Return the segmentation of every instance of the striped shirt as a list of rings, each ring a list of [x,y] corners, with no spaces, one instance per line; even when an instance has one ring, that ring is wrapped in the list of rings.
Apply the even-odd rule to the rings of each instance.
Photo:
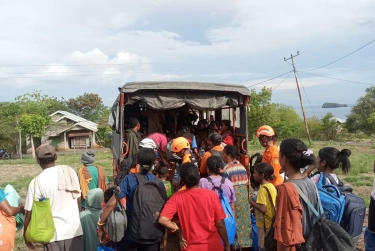
[[[234,186],[239,185],[244,185],[248,184],[248,179],[247,172],[245,168],[241,163],[236,160],[233,161],[227,164],[223,170],[223,176],[228,178],[233,184]]]

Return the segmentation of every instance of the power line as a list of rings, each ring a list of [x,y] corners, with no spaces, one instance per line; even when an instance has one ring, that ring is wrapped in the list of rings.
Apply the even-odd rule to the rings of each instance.
[[[331,77],[321,75],[307,72],[303,71],[297,71],[305,74],[307,74],[317,76],[325,78],[337,80],[347,82],[355,83],[364,85],[368,85],[373,86],[373,84],[371,84],[360,82],[348,80],[342,79]]]
[[[312,106],[306,91],[299,76],[297,75],[299,74],[296,74],[302,87],[306,97],[309,103],[311,109],[315,117],[316,117],[315,111],[314,110]]]
[[[373,40],[359,48],[352,52],[334,61],[329,63],[316,68],[309,70],[305,70],[308,71],[313,71],[327,66],[335,63],[347,57],[360,50],[374,42],[375,42],[375,39]]]
[[[272,89],[274,90],[278,87],[290,76],[291,72],[288,72],[290,73],[286,76],[288,77],[286,77],[275,87]]]
[[[272,80],[278,78],[287,74],[289,74],[293,71],[288,71],[290,72],[287,72],[283,74],[277,76],[266,80],[258,83],[256,84],[250,85],[246,87],[248,88],[261,84]]]

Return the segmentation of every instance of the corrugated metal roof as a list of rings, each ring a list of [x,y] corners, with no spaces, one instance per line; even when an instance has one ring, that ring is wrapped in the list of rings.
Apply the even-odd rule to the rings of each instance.
[[[80,126],[88,129],[92,131],[97,132],[98,131],[97,126],[98,128],[98,124],[95,123],[78,116],[68,112],[64,111],[57,111],[50,115],[51,117],[57,115],[55,114],[60,114],[64,115],[60,117],[54,122],[57,122],[65,118],[71,120],[77,124],[74,125],[78,125]]]

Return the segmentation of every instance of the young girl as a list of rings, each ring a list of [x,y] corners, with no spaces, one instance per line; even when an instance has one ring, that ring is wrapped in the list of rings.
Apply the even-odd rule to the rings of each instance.
[[[263,154],[262,162],[268,163],[269,164],[273,167],[274,171],[274,176],[275,176],[274,180],[270,181],[274,186],[277,186],[283,183],[284,179],[281,175],[282,171],[279,161],[279,151],[278,147],[276,143],[277,140],[277,136],[275,132],[270,126],[264,125],[260,127],[259,127],[257,131],[256,135],[259,140],[260,144],[265,148],[265,150]]]
[[[313,176],[312,179],[317,185],[319,181],[322,173],[326,175],[330,175],[334,179],[337,184],[339,183],[339,179],[334,172],[334,170],[340,168],[343,173],[346,174],[350,171],[350,163],[349,156],[351,155],[351,151],[347,149],[344,149],[340,151],[338,149],[331,147],[326,147],[321,149],[320,148],[316,162],[316,167],[320,173]],[[332,184],[332,183],[327,176],[325,184]],[[312,167],[306,172],[311,172],[316,168]]]
[[[258,195],[255,203],[250,197],[249,202],[254,209],[256,220],[256,224],[258,228],[258,245],[260,251],[266,251],[265,246],[264,239],[270,228],[272,224],[272,219],[275,214],[275,210],[277,191],[274,185],[268,182],[274,178],[274,172],[273,168],[270,164],[266,163],[259,163],[254,166],[254,171],[253,176],[256,182],[260,182],[260,187],[258,191]]]
[[[220,173],[220,172],[224,167],[223,162],[221,158],[217,156],[212,156],[207,159],[207,169],[208,177],[206,178],[201,178],[199,184],[199,188],[204,188],[210,190],[214,190],[217,195],[220,196],[221,192],[220,190],[214,189],[214,187],[222,187],[224,191],[224,193],[228,200],[231,206],[233,213],[235,213],[235,207],[234,205],[236,200],[233,183],[227,178],[225,178],[225,180],[223,184],[221,184],[222,177]]]
[[[318,219],[306,203],[301,199],[296,186],[300,189],[310,202],[315,209],[318,210],[318,197],[316,187],[313,181],[300,172],[301,168],[310,165],[314,162],[314,157],[305,144],[300,139],[287,139],[280,144],[280,163],[289,180],[278,186],[277,202],[276,205],[277,210],[274,228],[275,232],[274,237],[277,242],[277,251],[296,251],[298,246],[304,243],[306,239],[309,235],[313,226]]]

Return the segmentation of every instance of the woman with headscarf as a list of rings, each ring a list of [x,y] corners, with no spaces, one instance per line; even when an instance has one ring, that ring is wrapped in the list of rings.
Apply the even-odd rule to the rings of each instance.
[[[107,190],[107,184],[109,183],[107,178],[103,167],[94,165],[95,159],[95,153],[91,151],[87,151],[82,154],[81,161],[84,166],[80,168],[78,172],[78,176],[80,184],[81,192],[82,190],[81,205],[83,211],[86,207],[86,197],[89,190],[96,188],[101,188],[103,192]]]
[[[96,229],[97,227],[97,223],[102,212],[101,203],[103,199],[103,192],[100,188],[96,188],[88,191],[86,199],[86,210],[80,213],[80,219],[83,231],[84,247],[84,251],[89,251],[96,250],[99,242]]]

